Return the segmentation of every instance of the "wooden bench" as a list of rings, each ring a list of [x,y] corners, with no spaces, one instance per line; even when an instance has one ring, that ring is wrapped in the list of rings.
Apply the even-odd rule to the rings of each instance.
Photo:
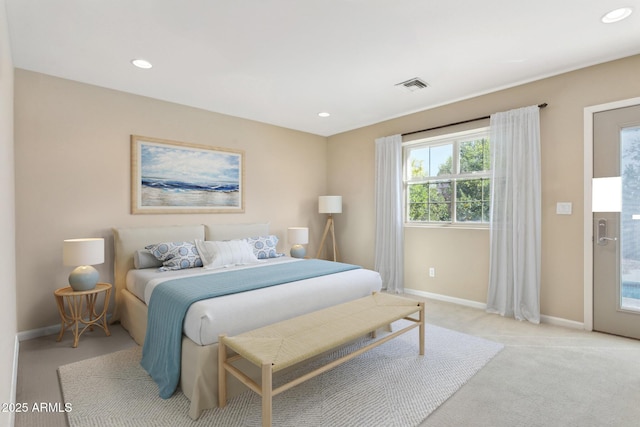
[[[382,293],[375,293],[370,296],[324,309],[277,323],[232,337],[219,335],[219,368],[218,372],[219,404],[221,408],[226,406],[227,371],[233,375],[255,392],[262,396],[262,426],[271,426],[272,412],[272,400],[274,396],[349,360],[414,328],[419,327],[419,354],[424,356],[424,342],[425,326],[424,303],[409,299]],[[414,322],[407,326],[283,385],[273,389],[273,373],[353,341],[370,333],[375,338],[375,331],[399,319],[406,319]],[[243,358],[261,369],[261,386],[232,363]],[[236,354],[228,358],[227,348],[233,350]],[[407,317],[415,312],[419,313],[418,319]]]

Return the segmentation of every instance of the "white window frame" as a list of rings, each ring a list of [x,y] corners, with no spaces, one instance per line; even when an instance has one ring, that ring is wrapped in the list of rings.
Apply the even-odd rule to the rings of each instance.
[[[489,139],[490,130],[489,126],[465,131],[452,133],[410,141],[402,143],[403,151],[403,215],[405,227],[436,227],[476,228],[489,229],[489,223],[475,222],[460,222],[456,221],[457,214],[456,209],[456,183],[461,180],[486,178],[491,179],[492,170],[466,173],[459,173],[459,143],[466,142],[472,139],[485,138]],[[409,221],[408,216],[408,185],[438,181],[452,181],[452,209],[451,222]],[[408,171],[410,167],[408,157],[408,148],[413,149],[420,147],[429,147],[453,144],[452,162],[453,174],[434,176],[417,179],[410,179]]]

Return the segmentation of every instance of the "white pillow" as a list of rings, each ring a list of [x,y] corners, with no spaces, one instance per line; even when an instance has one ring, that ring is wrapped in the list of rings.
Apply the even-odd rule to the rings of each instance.
[[[231,266],[258,263],[259,261],[254,254],[252,246],[248,242],[241,240],[217,241],[211,241],[195,240],[195,244],[203,263],[204,269],[210,269],[221,268]]]

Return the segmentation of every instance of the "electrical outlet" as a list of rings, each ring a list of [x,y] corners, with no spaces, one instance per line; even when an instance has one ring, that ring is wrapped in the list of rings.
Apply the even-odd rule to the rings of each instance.
[[[429,267],[429,276],[431,277],[435,277],[435,268],[431,267],[430,269]]]

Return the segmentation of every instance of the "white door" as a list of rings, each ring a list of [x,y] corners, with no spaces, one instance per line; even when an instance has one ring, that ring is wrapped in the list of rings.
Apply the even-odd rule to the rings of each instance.
[[[593,119],[593,178],[618,176],[622,176],[622,212],[594,212],[593,275],[593,330],[640,339],[640,105],[595,113]]]

